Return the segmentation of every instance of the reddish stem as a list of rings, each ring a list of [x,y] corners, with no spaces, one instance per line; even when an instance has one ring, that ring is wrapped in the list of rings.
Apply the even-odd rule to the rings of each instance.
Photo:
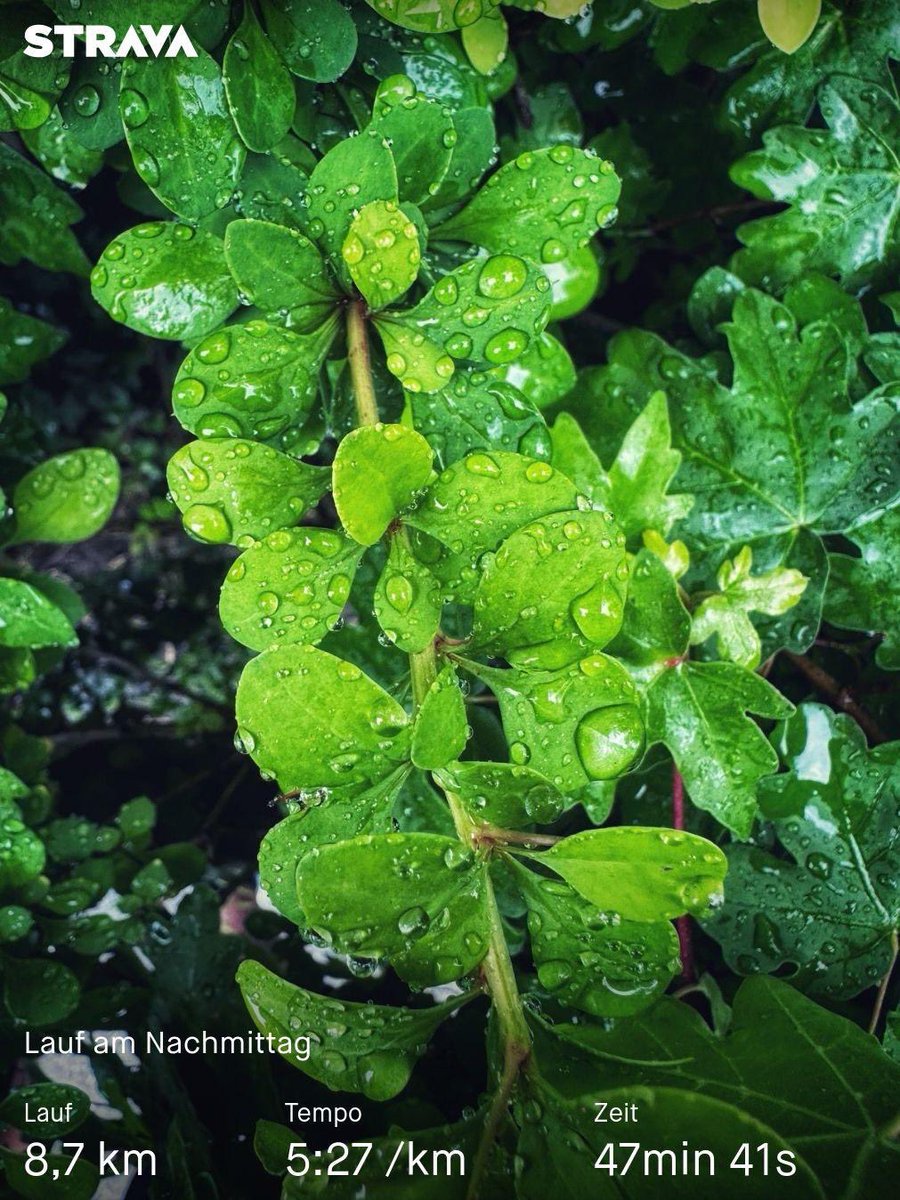
[[[696,971],[693,948],[691,918],[686,914],[677,918],[676,927],[679,940],[682,969],[682,978],[689,983],[696,981]],[[672,784],[672,811],[673,827],[678,830],[685,829],[685,810],[683,777],[673,763]]]

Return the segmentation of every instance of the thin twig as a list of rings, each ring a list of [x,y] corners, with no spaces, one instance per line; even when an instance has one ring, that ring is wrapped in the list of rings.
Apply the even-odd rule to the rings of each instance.
[[[500,1084],[493,1097],[476,1154],[469,1185],[466,1195],[466,1200],[477,1200],[482,1182],[490,1160],[490,1156],[507,1113],[510,1099],[524,1061],[527,1057],[527,1051],[508,1045]]]
[[[870,744],[879,744],[887,741],[886,736],[872,716],[857,702],[848,688],[844,687],[820,666],[809,659],[790,651],[784,650],[786,657],[814,686],[823,695],[828,698],[835,707],[853,717],[866,734]]]
[[[900,952],[900,943],[896,929],[891,936],[892,954],[891,959],[887,969],[879,985],[878,991],[868,1027],[868,1033],[874,1034],[879,1023],[886,996],[890,983]]]
[[[682,978],[688,983],[693,983],[696,979],[696,971],[692,935],[691,918],[685,914],[677,918],[676,925],[678,935],[682,968]],[[673,763],[672,778],[672,813],[673,827],[677,830],[685,830],[685,812],[683,779],[677,768]]]

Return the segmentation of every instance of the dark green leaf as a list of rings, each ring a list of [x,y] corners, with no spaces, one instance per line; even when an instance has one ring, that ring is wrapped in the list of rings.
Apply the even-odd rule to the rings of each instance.
[[[302,232],[269,222],[255,219],[231,222],[225,234],[225,255],[228,266],[242,295],[269,317],[305,332],[321,324],[335,307],[336,293],[319,249]]]
[[[339,0],[262,0],[262,10],[267,29],[276,47],[292,73],[304,79],[328,82],[338,79],[352,63],[357,46],[357,31],[351,16]]]
[[[261,29],[252,7],[248,4],[244,8],[243,19],[229,40],[223,60],[223,82],[230,112],[242,140],[251,151],[265,152],[273,148],[290,129],[296,102],[293,81],[272,44]]]

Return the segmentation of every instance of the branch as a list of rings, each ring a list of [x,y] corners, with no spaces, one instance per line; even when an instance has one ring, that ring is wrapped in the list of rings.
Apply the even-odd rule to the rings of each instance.
[[[853,717],[865,733],[871,746],[882,743],[888,740],[875,719],[856,701],[848,688],[844,687],[820,666],[809,659],[786,650],[783,652],[791,663],[809,680],[820,693],[830,700],[835,707]]]

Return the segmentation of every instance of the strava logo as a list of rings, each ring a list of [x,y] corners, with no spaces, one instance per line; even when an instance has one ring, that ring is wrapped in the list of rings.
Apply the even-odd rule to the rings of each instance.
[[[138,58],[161,57],[171,58],[183,53],[187,57],[197,57],[197,52],[183,26],[163,25],[157,28],[149,25],[130,26],[120,40],[112,27],[100,24],[92,25],[67,24],[63,25],[31,25],[25,31],[25,55],[38,58],[50,56],[54,51],[57,41],[61,43],[62,58],[75,58],[77,38],[83,38],[85,57],[123,58],[130,55]]]

